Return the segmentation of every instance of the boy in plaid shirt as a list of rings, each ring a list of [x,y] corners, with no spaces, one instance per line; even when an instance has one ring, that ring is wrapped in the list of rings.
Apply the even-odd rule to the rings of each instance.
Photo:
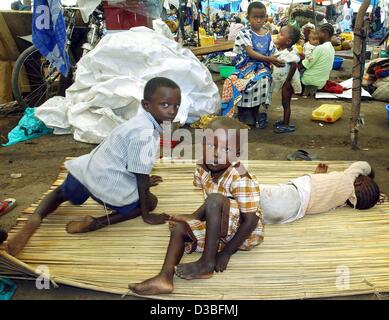
[[[130,284],[129,288],[137,294],[146,295],[169,293],[173,292],[173,279],[174,273],[185,280],[211,278],[214,272],[222,272],[226,269],[230,258],[238,250],[250,250],[263,241],[263,219],[261,210],[259,206],[259,186],[254,177],[237,161],[240,155],[239,132],[242,128],[240,123],[231,118],[216,118],[208,126],[203,143],[203,160],[197,164],[194,179],[194,185],[202,189],[206,198],[204,204],[191,215],[177,215],[171,218],[171,237],[162,269],[158,275],[139,284]],[[195,251],[202,253],[201,259],[193,263],[179,264],[184,253],[190,253]]]

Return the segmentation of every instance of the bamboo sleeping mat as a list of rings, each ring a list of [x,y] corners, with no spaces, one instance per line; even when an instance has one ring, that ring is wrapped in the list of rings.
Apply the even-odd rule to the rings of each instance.
[[[389,291],[389,203],[387,202],[367,211],[355,211],[343,208],[324,214],[307,216],[300,220],[287,225],[265,226],[265,242],[250,252],[238,252],[231,258],[228,270],[209,279],[187,281],[175,277],[175,294],[153,297],[164,299],[294,299],[338,296]],[[54,215],[49,216],[16,259],[0,251],[0,275],[31,277],[38,266],[44,265],[49,267],[51,279],[56,283],[120,294],[126,293],[128,282],[138,282],[157,274],[162,264],[169,237],[167,225],[155,226],[147,225],[139,218],[87,234],[70,235],[65,232],[66,222],[88,214],[97,216],[104,214],[103,207],[90,200],[84,205],[78,208],[67,203],[60,207]],[[175,163],[157,163],[153,173],[163,176],[164,182],[151,190],[160,198],[156,212],[177,213],[190,213],[202,203],[202,193],[192,187],[193,164]],[[262,183],[280,183],[314,170],[316,162],[252,161],[249,168]],[[18,231],[35,208],[35,204],[25,210],[10,235]],[[329,162],[330,171],[347,168],[348,162]],[[67,174],[63,166],[53,188],[61,184]],[[199,258],[198,254],[184,256],[183,262],[193,261]],[[349,274],[349,286],[342,280]]]

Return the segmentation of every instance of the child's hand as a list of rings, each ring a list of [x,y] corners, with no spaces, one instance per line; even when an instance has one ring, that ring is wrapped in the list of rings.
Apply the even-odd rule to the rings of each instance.
[[[284,67],[285,65],[286,64],[282,61],[273,56],[271,56],[269,61],[270,63],[277,67]]]
[[[177,215],[171,215],[169,219],[169,221],[182,222],[184,222],[195,219],[193,215],[191,214],[179,214]]]
[[[150,187],[157,186],[160,182],[164,181],[162,179],[162,177],[156,175],[152,175],[151,177],[150,175]]]
[[[150,213],[146,215],[148,216],[143,217],[143,221],[146,223],[153,225],[162,224],[169,220],[170,216],[164,213],[160,214]]]
[[[218,272],[222,272],[225,270],[226,270],[228,264],[231,257],[231,255],[223,251],[222,251],[218,253],[216,257],[215,271]]]

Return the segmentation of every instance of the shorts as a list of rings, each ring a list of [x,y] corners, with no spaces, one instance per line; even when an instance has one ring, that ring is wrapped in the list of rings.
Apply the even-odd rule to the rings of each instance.
[[[240,225],[240,211],[237,202],[230,198],[230,210],[224,214],[222,218],[220,238],[218,251],[222,251],[225,246],[235,235]],[[185,221],[190,229],[189,236],[192,241],[185,243],[185,253],[200,252],[198,253],[204,252],[206,231],[206,221],[194,220]],[[262,217],[260,217],[256,228],[244,242],[239,249],[246,251],[250,250],[261,243],[263,240],[264,229],[262,223]]]
[[[132,211],[140,206],[139,200],[131,204],[120,207],[115,206],[105,203],[101,200],[97,198],[80,182],[72,175],[69,172],[63,184],[60,187],[66,200],[70,202],[75,205],[80,205],[86,202],[86,200],[90,197],[100,204],[120,214],[124,215],[128,214]]]

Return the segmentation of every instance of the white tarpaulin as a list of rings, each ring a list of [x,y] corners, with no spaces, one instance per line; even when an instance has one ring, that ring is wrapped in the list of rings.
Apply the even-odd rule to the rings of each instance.
[[[55,129],[55,133],[73,133],[76,140],[91,143],[99,143],[118,125],[134,116],[138,111],[146,82],[152,78],[159,76],[170,78],[180,86],[182,93],[181,107],[176,118],[181,124],[194,122],[202,115],[218,112],[220,107],[220,95],[209,71],[195,56],[190,50],[184,48],[179,44],[146,27],[137,27],[127,31],[107,35],[100,42],[97,47],[82,58],[77,65],[76,75],[74,84],[66,91],[66,98],[54,97],[36,109],[36,116],[48,126]]]

